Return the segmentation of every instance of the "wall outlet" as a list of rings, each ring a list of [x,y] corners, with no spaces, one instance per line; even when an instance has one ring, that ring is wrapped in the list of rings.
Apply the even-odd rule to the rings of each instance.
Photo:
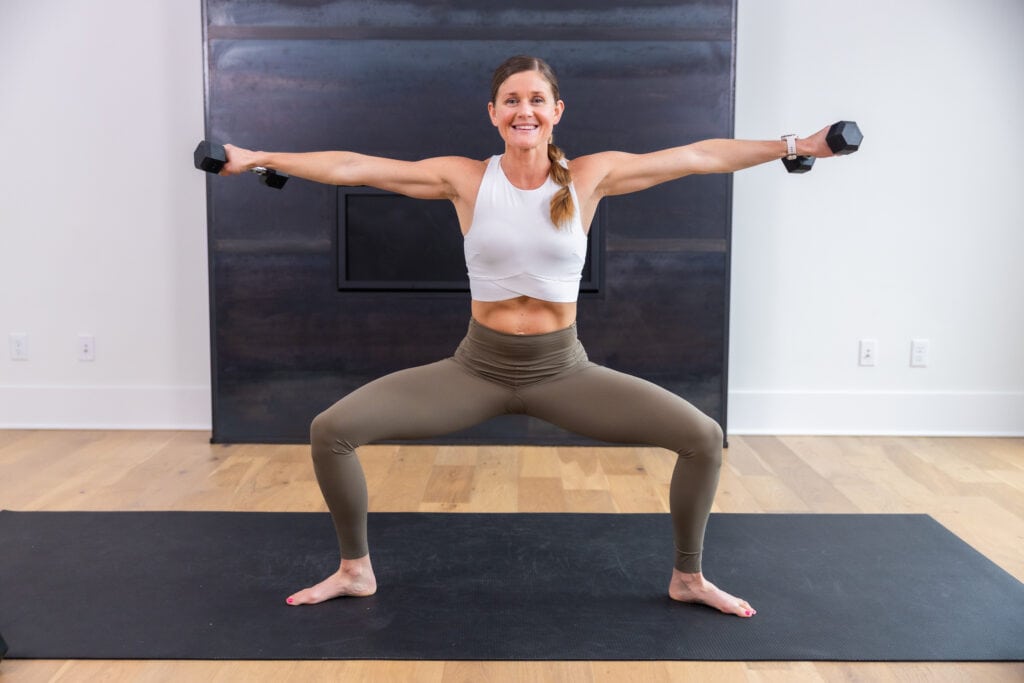
[[[78,360],[90,362],[95,360],[95,340],[92,335],[84,334],[80,334],[78,338]]]
[[[929,340],[925,339],[913,339],[911,343],[911,353],[910,366],[920,368],[927,367],[929,362]]]
[[[9,338],[10,356],[11,360],[21,361],[25,361],[29,359],[28,340],[28,335],[25,333],[10,333]]]
[[[861,339],[859,343],[859,366],[871,367],[875,366],[877,362],[878,346],[877,340],[871,339]]]

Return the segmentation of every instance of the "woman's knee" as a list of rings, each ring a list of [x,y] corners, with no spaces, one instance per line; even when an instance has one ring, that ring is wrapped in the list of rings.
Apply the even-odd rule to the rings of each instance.
[[[722,460],[722,451],[724,443],[724,432],[718,423],[709,417],[705,416],[688,436],[689,445],[686,449],[680,451],[680,456],[700,460],[706,464],[717,468],[721,466]]]
[[[720,425],[715,421],[709,418],[708,423],[705,428],[705,436],[709,453],[708,457],[713,461],[716,466],[720,466],[722,462],[722,453],[724,445],[724,433]]]
[[[345,411],[339,409],[335,406],[319,414],[312,420],[310,428],[310,440],[314,457],[331,453],[342,455],[347,455],[353,453],[357,445],[353,430],[346,419]]]

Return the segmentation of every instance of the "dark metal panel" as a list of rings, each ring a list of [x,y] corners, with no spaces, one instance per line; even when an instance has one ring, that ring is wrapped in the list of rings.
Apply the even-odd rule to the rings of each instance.
[[[717,0],[644,0],[612,2],[605,0],[524,0],[511,4],[492,0],[439,0],[435,2],[400,0],[206,0],[207,21],[215,36],[246,37],[256,32],[276,38],[298,35],[360,40],[385,35],[403,38],[447,39],[457,37],[506,41],[512,36],[530,35],[533,39],[560,40],[592,39],[596,36],[640,36],[649,40],[730,40],[735,14],[733,3]]]
[[[338,148],[410,159],[450,153],[484,159],[503,148],[485,113],[492,68],[513,53],[545,56],[558,70],[567,111],[557,131],[558,142],[570,157],[608,148],[641,152],[709,137],[730,137],[733,118],[733,0],[678,2],[524,2],[514,8],[487,2],[290,2],[206,0],[207,136],[263,149],[310,150]],[[253,178],[213,179],[208,184],[215,441],[304,441],[311,417],[342,395],[384,373],[451,355],[468,322],[468,293],[338,291],[339,190],[294,179],[280,192],[261,187]],[[580,333],[593,360],[652,380],[680,394],[724,424],[725,416],[730,177],[705,176],[684,179],[643,193],[606,200],[601,209],[604,230],[593,235],[605,276],[580,301]],[[444,440],[453,443],[582,443],[578,438],[534,420],[517,416],[496,420]],[[446,238],[447,260],[462,258],[457,236]]]

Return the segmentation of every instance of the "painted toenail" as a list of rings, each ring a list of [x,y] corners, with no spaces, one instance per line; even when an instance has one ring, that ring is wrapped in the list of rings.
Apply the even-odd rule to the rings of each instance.
[[[285,601],[289,604],[294,604],[294,599],[290,597]]]

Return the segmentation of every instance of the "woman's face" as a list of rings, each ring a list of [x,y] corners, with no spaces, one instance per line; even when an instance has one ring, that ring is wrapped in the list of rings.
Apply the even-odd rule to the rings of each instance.
[[[545,148],[553,134],[553,128],[559,121],[564,108],[563,101],[555,99],[550,83],[537,71],[524,71],[512,75],[501,84],[494,102],[487,104],[492,123],[510,148],[527,149],[541,146]]]

